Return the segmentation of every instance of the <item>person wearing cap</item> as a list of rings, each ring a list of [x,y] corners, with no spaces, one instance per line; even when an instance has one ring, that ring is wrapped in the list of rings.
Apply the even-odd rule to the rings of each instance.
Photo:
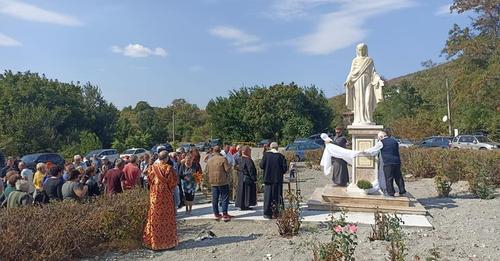
[[[333,173],[332,179],[333,183],[339,186],[346,186],[349,181],[349,175],[347,166],[347,162],[340,158],[336,158],[334,156],[332,161]],[[346,138],[342,133],[342,128],[338,126],[335,130],[336,134],[332,141],[333,143],[334,144],[343,148],[346,148],[347,144],[347,140]]]
[[[288,169],[287,162],[285,158],[282,154],[278,152],[278,142],[272,142],[270,146],[270,150],[264,153],[263,157],[260,163],[260,168],[264,170],[264,182],[265,186],[264,193],[264,218],[271,219],[276,211],[283,203],[283,177]]]
[[[380,153],[380,163],[383,167],[383,177],[386,183],[380,182],[381,188],[384,193],[384,195],[393,197],[395,194],[394,181],[398,187],[399,195],[402,196],[406,194],[405,185],[402,175],[401,170],[401,162],[399,150],[399,144],[393,137],[389,137],[386,132],[382,131],[377,134],[378,140],[374,147],[373,147],[362,152],[371,156],[374,156]]]

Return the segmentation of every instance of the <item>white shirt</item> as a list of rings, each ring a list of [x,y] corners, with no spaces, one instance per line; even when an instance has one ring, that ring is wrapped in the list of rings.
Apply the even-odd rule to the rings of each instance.
[[[370,156],[374,156],[378,154],[383,147],[383,143],[381,141],[377,141],[374,147],[370,148],[366,150],[364,150],[364,152],[370,154]]]

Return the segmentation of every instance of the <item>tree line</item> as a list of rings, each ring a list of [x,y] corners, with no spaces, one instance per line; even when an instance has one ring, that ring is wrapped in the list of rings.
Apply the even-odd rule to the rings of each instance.
[[[300,87],[295,84],[278,84],[268,88],[264,87],[243,88],[231,91],[229,97],[218,97],[211,100],[205,111],[183,99],[175,99],[170,105],[163,107],[155,107],[142,100],[134,106],[128,106],[120,110],[104,99],[99,88],[91,83],[65,83],[49,79],[38,73],[5,71],[0,77],[0,147],[7,155],[19,155],[38,152],[59,152],[67,157],[100,148],[114,148],[121,152],[128,148],[135,147],[149,148],[154,145],[165,142],[179,142],[183,141],[196,142],[205,141],[212,137],[229,142],[241,141],[252,142],[265,138],[270,138],[283,142],[289,142],[298,137],[304,137],[313,132],[327,131],[333,113],[324,94],[315,87]]]

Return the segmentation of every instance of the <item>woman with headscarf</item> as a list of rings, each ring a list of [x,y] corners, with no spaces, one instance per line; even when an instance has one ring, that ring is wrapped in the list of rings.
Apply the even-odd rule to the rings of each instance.
[[[251,157],[251,148],[248,146],[244,146],[241,150],[242,154],[239,160],[238,180],[237,193],[236,197],[235,206],[240,208],[242,210],[249,210],[251,206],[255,206],[257,203],[256,196],[257,196],[255,183],[257,179],[257,173],[255,165]]]

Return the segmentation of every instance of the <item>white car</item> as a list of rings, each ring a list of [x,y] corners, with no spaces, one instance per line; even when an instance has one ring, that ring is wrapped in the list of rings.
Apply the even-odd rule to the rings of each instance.
[[[120,157],[122,159],[127,160],[133,155],[137,156],[137,158],[139,158],[144,155],[148,152],[146,149],[140,148],[130,148],[132,149],[128,149],[121,154]]]
[[[88,161],[95,155],[100,159],[102,159],[105,155],[109,161],[113,163],[118,159],[120,155],[119,154],[117,150],[113,149],[99,149],[101,150],[96,150],[89,152],[85,155],[86,160]]]

